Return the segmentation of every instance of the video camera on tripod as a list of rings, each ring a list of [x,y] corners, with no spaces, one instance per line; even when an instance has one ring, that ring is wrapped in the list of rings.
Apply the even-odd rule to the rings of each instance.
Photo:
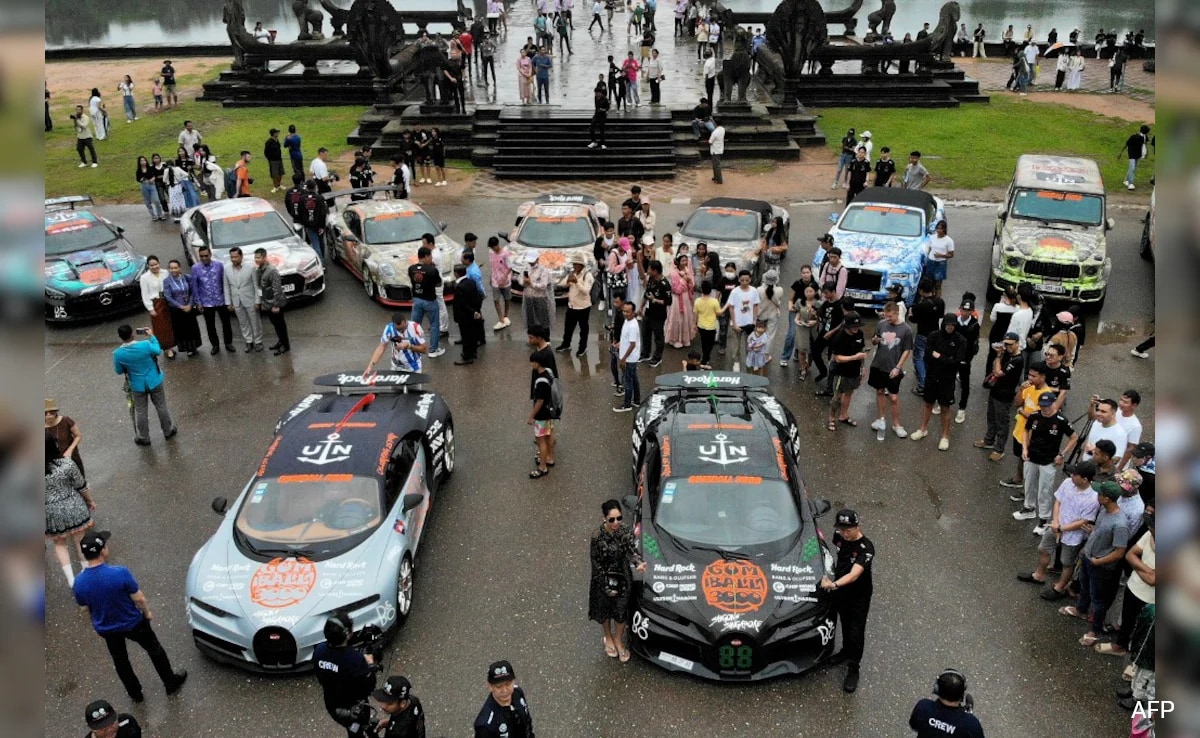
[[[370,656],[373,662],[372,669],[377,670],[381,661],[384,644],[384,634],[382,629],[375,625],[368,625],[350,635],[348,645],[360,651],[366,656]]]

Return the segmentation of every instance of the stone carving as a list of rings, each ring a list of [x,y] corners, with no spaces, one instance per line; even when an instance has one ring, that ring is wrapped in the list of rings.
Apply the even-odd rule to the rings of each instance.
[[[960,18],[960,7],[958,3],[952,0],[943,5],[939,12],[939,21],[936,27],[925,40],[929,42],[929,49],[938,59],[948,59],[952,57],[953,41]]]
[[[439,86],[438,82],[449,61],[447,54],[435,45],[431,44],[423,44],[418,46],[405,70],[406,75],[414,76],[422,82],[425,94],[425,105],[435,104],[434,89]],[[442,100],[443,104],[448,104],[448,100]]]
[[[823,75],[833,75],[833,64],[839,60],[861,60],[863,74],[879,74],[884,62],[907,59],[916,60],[919,65],[930,62],[932,57],[949,57],[960,14],[959,3],[952,1],[944,4],[939,13],[939,23],[928,37],[907,43],[891,44],[878,43],[864,46],[840,46],[826,45],[816,52],[821,66],[819,73]]]
[[[857,20],[856,15],[863,5],[863,0],[853,0],[850,6],[841,10],[831,11],[825,13],[826,22],[831,25],[841,23],[844,25],[844,33],[847,37],[855,35],[857,24]]]
[[[321,7],[330,15],[330,24],[332,31],[332,36],[336,37],[340,37],[344,35],[344,27],[347,22],[349,15],[349,10],[341,8],[333,3],[332,0],[319,0]]]
[[[799,78],[806,64],[828,41],[827,18],[818,0],[782,0],[766,24],[766,42],[759,50],[759,65],[767,76],[773,79],[777,85]]]
[[[244,69],[246,65],[245,60],[246,49],[260,43],[245,27],[246,20],[245,11],[241,0],[225,0],[223,10],[222,20],[226,25],[227,33],[234,53],[233,70]]]
[[[869,43],[873,42],[876,38],[885,37],[890,33],[890,25],[896,10],[895,0],[882,0],[882,5],[880,9],[868,15],[868,25],[870,30],[864,40]],[[882,22],[882,31],[879,27]]]
[[[400,15],[387,0],[355,0],[349,11],[346,23],[348,40],[360,64],[368,67],[377,78],[386,78],[392,74],[391,58],[394,52],[404,41],[403,23]]]
[[[324,18],[323,14],[317,8],[310,6],[309,0],[293,0],[292,9],[299,26],[300,31],[297,41],[320,40],[325,36],[322,31]]]
[[[737,102],[742,103],[746,102],[747,89],[751,81],[750,34],[746,29],[738,27],[735,36],[733,56],[724,61],[720,74],[721,101],[725,103],[731,102],[734,87],[737,87]]]

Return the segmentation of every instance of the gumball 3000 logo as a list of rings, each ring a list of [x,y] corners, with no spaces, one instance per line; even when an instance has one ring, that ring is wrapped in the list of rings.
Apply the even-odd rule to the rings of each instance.
[[[312,562],[304,558],[292,559],[277,558],[259,568],[252,576],[250,582],[250,597],[253,602],[266,608],[284,608],[302,601],[314,588],[317,578],[317,568]]]
[[[708,605],[723,611],[733,613],[746,613],[755,611],[762,607],[768,595],[768,580],[762,569],[752,562],[718,560],[708,565],[702,575],[702,589]]]

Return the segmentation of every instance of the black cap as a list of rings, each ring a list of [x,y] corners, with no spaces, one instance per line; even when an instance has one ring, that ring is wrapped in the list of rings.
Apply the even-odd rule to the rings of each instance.
[[[116,722],[118,718],[117,714],[111,704],[104,700],[96,700],[89,704],[85,709],[85,720],[88,727],[94,730],[110,726]]]
[[[851,311],[844,313],[843,320],[844,326],[848,328],[859,327],[863,325],[862,319],[858,313],[854,311]]]
[[[488,668],[487,675],[487,680],[489,684],[497,684],[515,680],[515,672],[510,662],[506,660],[503,660],[492,663]]]
[[[89,560],[93,560],[99,557],[106,546],[108,541],[112,535],[110,531],[99,531],[97,532],[90,532],[83,537],[80,541],[80,548],[85,558]]]
[[[1152,458],[1155,454],[1155,448],[1153,443],[1147,441],[1138,443],[1131,454],[1132,457],[1142,459]]]
[[[385,682],[382,688],[377,689],[372,692],[372,697],[378,701],[387,703],[396,702],[408,699],[411,689],[411,683],[405,676],[389,676]]]
[[[1094,479],[1098,471],[1096,464],[1092,461],[1086,460],[1071,466],[1065,467],[1064,470],[1067,474],[1076,474],[1090,481]]]
[[[975,304],[973,300],[969,299],[964,299],[960,305],[960,309],[969,312],[974,310]]]
[[[835,527],[856,527],[860,524],[858,512],[847,508],[838,511],[835,520]]]
[[[278,133],[281,131],[280,130],[276,128],[273,128],[269,129],[269,135],[273,135]]]

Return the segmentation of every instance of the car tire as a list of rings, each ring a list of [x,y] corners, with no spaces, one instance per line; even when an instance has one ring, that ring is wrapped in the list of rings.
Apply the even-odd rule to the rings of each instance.
[[[180,235],[185,262],[189,268],[194,264],[187,242],[184,236]]]
[[[337,239],[330,235],[330,229],[326,228],[325,232],[322,236],[324,252],[332,262],[341,263],[342,261],[338,249],[336,245]]]
[[[403,626],[412,610],[415,578],[415,570],[411,556],[406,553],[402,559],[397,571],[396,584],[397,588],[396,601],[396,627]]]
[[[1142,259],[1150,262],[1154,262],[1154,256],[1150,242],[1150,229],[1149,214],[1147,214],[1140,240],[1139,249],[1139,253]]]
[[[448,417],[443,434],[444,439],[443,448],[443,470],[438,481],[439,489],[446,485],[453,473],[455,466],[455,446],[454,427],[452,417]]]
[[[378,287],[375,283],[365,262],[360,269],[363,276],[363,284],[367,297],[374,301],[379,301],[379,292]]]

